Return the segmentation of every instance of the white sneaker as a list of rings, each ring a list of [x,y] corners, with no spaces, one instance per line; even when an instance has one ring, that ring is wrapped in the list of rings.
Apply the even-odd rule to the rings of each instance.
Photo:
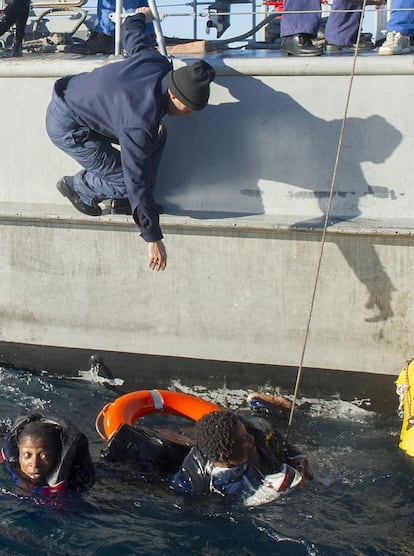
[[[399,32],[392,31],[387,33],[386,41],[383,44],[379,49],[378,54],[381,55],[388,55],[405,54],[411,52],[410,41],[410,37]]]

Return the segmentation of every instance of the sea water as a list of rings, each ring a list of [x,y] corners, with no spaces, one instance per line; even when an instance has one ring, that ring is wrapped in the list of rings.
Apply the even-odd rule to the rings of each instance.
[[[0,426],[3,434],[18,414],[37,409],[70,417],[88,436],[93,459],[97,465],[96,485],[84,495],[71,495],[53,504],[41,499],[17,497],[4,471],[0,468],[0,554],[9,555],[183,555],[286,555],[361,556],[414,555],[413,513],[414,491],[413,478],[398,447],[398,439],[401,422],[396,410],[398,403],[396,396],[395,411],[372,412],[367,400],[348,404],[338,399],[308,400],[306,406],[295,413],[290,439],[308,455],[314,479],[268,505],[250,509],[216,500],[188,501],[176,496],[162,485],[153,485],[130,470],[104,464],[99,455],[104,444],[95,431],[95,419],[100,409],[121,393],[87,376],[80,380],[35,375],[26,371],[0,367]],[[242,406],[248,391],[225,391],[226,402],[233,407]],[[197,392],[195,386],[173,383],[164,386]],[[219,392],[211,393],[218,401]],[[152,388],[149,383],[141,388]]]

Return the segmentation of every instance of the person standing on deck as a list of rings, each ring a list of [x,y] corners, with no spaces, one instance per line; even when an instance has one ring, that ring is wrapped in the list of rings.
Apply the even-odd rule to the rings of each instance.
[[[391,8],[392,9],[390,18],[387,24],[387,33],[386,40],[380,48],[378,54],[381,55],[391,55],[406,54],[411,52],[410,38],[414,35],[414,0],[392,0]],[[406,11],[398,11],[404,8],[410,8]]]
[[[0,13],[0,36],[9,31],[12,26],[15,25],[15,35],[10,55],[12,57],[22,57],[22,45],[25,33],[25,29],[30,11],[30,0],[7,0],[5,10]]]
[[[312,38],[316,37],[320,26],[321,16],[320,12],[321,4],[320,0],[284,0],[284,11],[301,12],[305,13],[284,13],[281,19],[281,31],[282,43],[280,51],[282,55],[301,56],[319,56],[323,54],[324,50],[322,46],[313,44]],[[354,50],[361,18],[361,12],[355,11],[362,7],[362,2],[357,2],[350,0],[333,0],[332,11],[329,15],[325,30],[325,46],[326,52],[336,52],[344,50]],[[360,41],[358,50],[362,52],[374,49],[375,45],[370,41]],[[335,12],[335,10],[350,10],[349,13],[343,12]]]
[[[75,44],[71,46],[70,51],[76,53],[87,55],[92,55],[100,53],[105,54],[114,54],[115,48],[115,24],[110,18],[110,14],[116,11],[116,0],[98,0],[97,5],[97,22],[93,31],[88,38],[83,44]],[[122,7],[126,13],[132,13],[139,7],[148,7],[148,0],[124,0]],[[156,43],[153,24],[150,21],[147,25],[147,36],[155,47]]]
[[[215,79],[215,71],[206,61],[200,60],[191,65],[174,70],[170,62],[149,44],[145,34],[147,22],[152,21],[152,15],[148,6],[136,9],[136,14],[127,18],[123,27],[124,45],[130,55],[124,60],[99,67],[90,72],[62,78],[55,83],[52,99],[47,110],[46,125],[49,136],[53,143],[77,161],[84,168],[74,176],[66,176],[58,181],[57,188],[81,213],[99,217],[102,211],[99,202],[108,199],[128,199],[133,217],[141,232],[141,236],[148,244],[148,266],[155,271],[164,270],[167,262],[166,250],[162,240],[163,236],[159,223],[159,213],[152,193],[166,137],[166,130],[161,118],[166,114],[173,116],[189,115],[194,111],[202,110],[208,103],[211,82]],[[112,143],[119,143],[120,150],[114,147]]]

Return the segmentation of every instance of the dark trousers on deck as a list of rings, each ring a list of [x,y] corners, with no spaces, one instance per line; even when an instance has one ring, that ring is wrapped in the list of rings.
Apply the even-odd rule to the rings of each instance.
[[[15,39],[17,43],[21,43],[24,39],[25,29],[30,10],[30,0],[9,0],[4,10],[0,15],[0,36],[7,32],[16,23],[16,35]]]
[[[356,12],[342,13],[333,13],[329,15],[325,30],[325,38],[327,43],[342,46],[348,46],[354,44],[357,39],[358,29],[361,17],[361,13]],[[303,33],[304,34],[309,34],[315,37],[319,29],[321,16],[320,13],[299,13],[295,14],[283,14],[281,21],[281,37],[285,36]],[[320,10],[321,5],[320,0],[285,0],[284,5],[284,10],[300,11],[313,10]],[[332,10],[354,10],[362,7],[347,0],[333,0]]]

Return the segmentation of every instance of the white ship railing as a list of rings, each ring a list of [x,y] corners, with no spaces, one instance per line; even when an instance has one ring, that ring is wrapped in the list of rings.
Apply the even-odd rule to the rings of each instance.
[[[193,40],[197,40],[198,36],[198,20],[203,19],[209,21],[212,16],[212,10],[198,11],[200,6],[209,6],[213,3],[204,1],[200,2],[196,0],[188,3],[178,5],[183,5],[191,7],[193,11],[176,13],[170,11],[169,13],[159,12],[155,0],[149,0],[149,5],[154,15],[154,26],[157,42],[161,50],[165,53],[165,45],[161,28],[161,21],[167,18],[186,18],[191,17],[193,20]],[[386,4],[379,2],[378,4],[365,6],[365,14],[370,12],[374,15],[373,28],[373,37],[376,41],[385,34],[386,23],[391,10],[391,1]],[[252,35],[255,39],[256,34],[255,30],[258,16],[263,19],[271,15],[268,4],[263,2],[263,10],[257,10],[257,5],[255,0],[249,0],[230,4],[251,4],[251,11],[237,12],[220,12],[214,11],[214,17],[230,15],[235,16],[245,16],[250,15],[252,19],[251,23]],[[123,12],[122,0],[117,0],[116,5],[116,12],[110,16],[115,23],[116,30],[115,39],[115,56],[121,55],[121,33],[120,29],[123,21],[129,14]],[[327,16],[332,9],[330,4],[323,3],[320,10],[308,10],[306,13],[322,13],[322,16]],[[277,17],[287,13],[304,13],[303,11],[282,11],[277,11]],[[357,6],[354,10],[334,10],[337,12],[356,12],[362,10]],[[407,11],[409,8],[404,8],[399,11]],[[166,5],[161,5],[159,9],[167,7]],[[168,5],[170,9],[173,7]]]

